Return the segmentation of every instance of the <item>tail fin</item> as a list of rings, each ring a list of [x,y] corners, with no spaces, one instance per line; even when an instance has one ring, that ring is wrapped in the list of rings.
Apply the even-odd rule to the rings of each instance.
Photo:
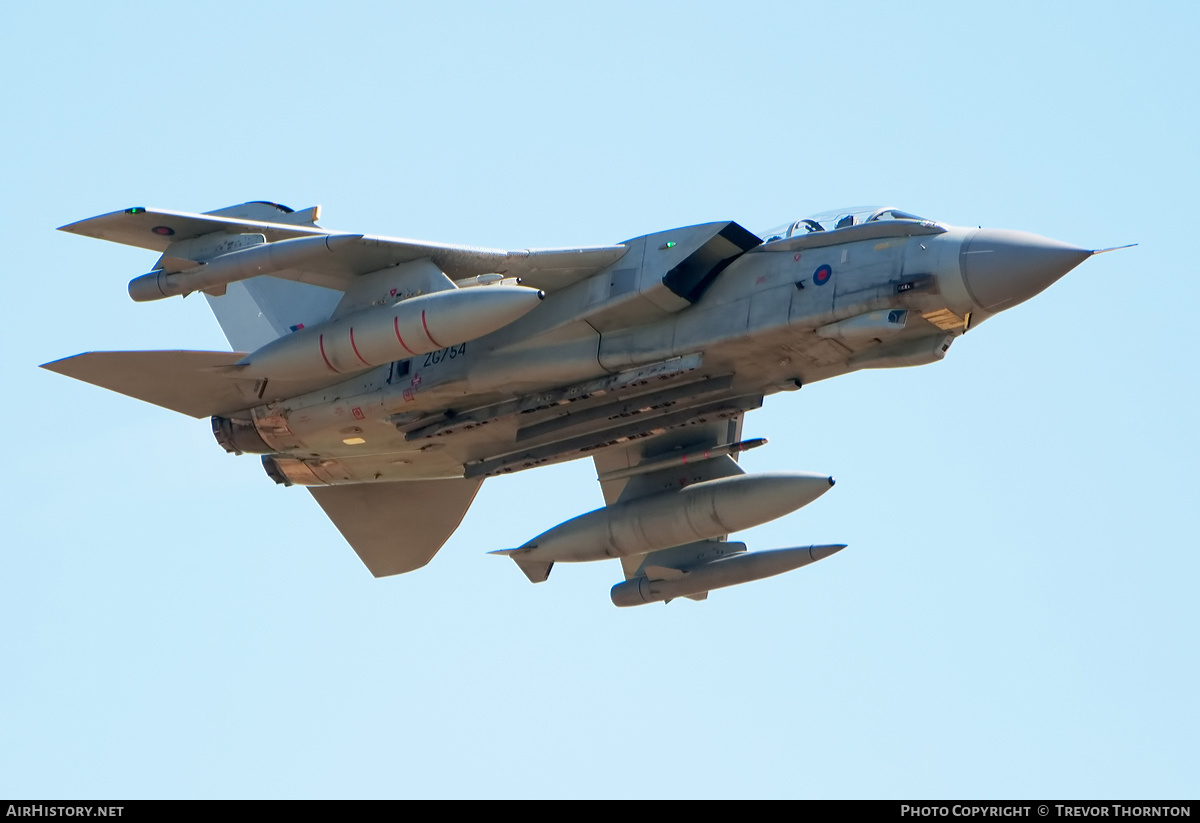
[[[309,284],[265,276],[230,284],[222,296],[205,295],[208,303],[232,348],[239,351],[254,351],[271,341],[300,328],[328,319],[342,297],[341,292]],[[319,206],[297,212],[279,204],[257,201],[205,213],[214,216],[274,223],[315,226],[320,212]]]
[[[262,275],[252,279],[229,284],[223,296],[204,295],[232,349],[251,352],[276,339],[306,326],[310,326],[328,319],[343,296],[341,292],[318,286]]]

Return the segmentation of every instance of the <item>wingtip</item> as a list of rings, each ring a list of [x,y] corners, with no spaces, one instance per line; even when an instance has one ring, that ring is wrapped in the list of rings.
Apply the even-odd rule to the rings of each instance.
[[[137,214],[146,212],[148,208],[141,206],[137,206],[82,219],[72,222],[59,227],[55,230],[78,234],[82,233],[78,230],[83,226],[101,218],[110,217],[119,214]]]

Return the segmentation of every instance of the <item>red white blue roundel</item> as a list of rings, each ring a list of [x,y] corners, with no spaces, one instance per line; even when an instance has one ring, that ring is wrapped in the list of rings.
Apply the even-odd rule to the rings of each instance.
[[[832,270],[830,266],[826,264],[818,267],[814,273],[813,278],[814,284],[820,286],[826,284],[832,277]]]

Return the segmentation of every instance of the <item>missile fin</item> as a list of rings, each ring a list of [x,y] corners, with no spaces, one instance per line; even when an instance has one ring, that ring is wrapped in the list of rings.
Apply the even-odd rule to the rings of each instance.
[[[544,582],[548,577],[554,565],[554,561],[546,562],[540,562],[524,561],[514,558],[516,564],[532,583]]]
[[[522,555],[518,554],[525,546],[513,549],[495,550],[487,553],[491,554],[511,557],[523,573],[534,583],[544,582],[548,577],[555,561],[535,561],[523,559]]]

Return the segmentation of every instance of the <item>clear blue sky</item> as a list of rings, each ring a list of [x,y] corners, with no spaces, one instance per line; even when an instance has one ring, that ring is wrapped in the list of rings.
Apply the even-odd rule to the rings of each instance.
[[[1197,368],[1200,289],[1196,263],[1198,12],[1192,3],[521,4],[90,4],[13,4],[1,33],[0,228],[6,253],[2,426],[6,438],[0,570],[0,796],[83,797],[433,796],[1196,797],[1200,771]],[[742,458],[747,469],[829,471],[839,485],[804,511],[741,535],[753,549],[846,541],[840,555],[790,575],[669,605],[618,611],[607,600],[617,563],[565,566],[535,588],[506,560],[486,556],[602,503],[589,460],[487,482],[460,530],[426,570],[375,581],[302,489],[276,487],[252,457],[228,457],[199,422],[38,370],[36,364],[90,349],[226,348],[225,340],[201,299],[133,305],[124,286],[153,263],[153,254],[54,232],[55,226],[135,204],[200,212],[256,198],[324,208],[323,225],[344,230],[512,248],[607,243],[674,226],[731,218],[754,230],[843,204],[888,203],[951,223],[1028,230],[1091,248],[1138,242],[1138,248],[1092,259],[1038,298],[973,330],[934,367],[856,374],[773,398],[747,419],[745,434],[772,442]]]

